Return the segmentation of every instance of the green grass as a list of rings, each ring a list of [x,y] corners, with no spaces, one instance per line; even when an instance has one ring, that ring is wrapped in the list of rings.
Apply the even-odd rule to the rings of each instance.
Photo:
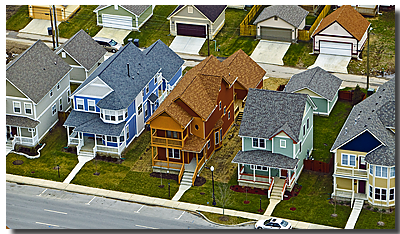
[[[128,38],[139,39],[139,43],[140,47],[148,47],[159,39],[169,46],[174,38],[174,37],[169,35],[170,33],[170,26],[169,22],[167,18],[172,11],[176,8],[176,5],[157,5],[154,9],[152,17],[140,28],[140,32],[134,31],[132,32],[125,38],[124,43],[127,43]]]
[[[307,14],[306,21],[306,25],[313,25],[317,17],[318,16],[316,16],[309,14],[308,16]]]
[[[317,57],[316,55],[311,55],[308,53],[312,52],[312,42],[304,42],[300,41],[300,42],[291,44],[288,50],[283,58],[284,65],[289,66],[302,68],[306,68],[314,63]]]
[[[92,37],[94,36],[100,31],[101,27],[96,25],[97,24],[96,19],[96,14],[92,11],[98,6],[96,5],[81,5],[79,11],[71,18],[67,21],[63,22],[58,26],[60,35],[59,36],[63,38],[69,38],[76,34],[80,29],[82,29],[86,32]]]
[[[77,157],[75,154],[64,152],[62,150],[67,144],[67,135],[64,127],[56,125],[51,132],[50,131],[40,143],[47,143],[41,151],[41,156],[37,159],[29,159],[21,155],[10,153],[6,158],[6,172],[12,174],[30,177],[39,178],[56,181],[63,181],[73,169],[78,162]],[[22,165],[13,165],[12,162],[18,159],[24,162]],[[58,176],[58,170],[52,169],[58,165],[60,166],[60,179]]]
[[[33,19],[29,17],[28,9],[28,5],[22,5],[14,15],[9,18],[6,22],[6,29],[9,30],[18,31],[24,28],[24,27]]]
[[[221,30],[220,30],[215,38],[216,42],[214,41],[210,41],[210,54],[215,55],[213,56],[227,57],[231,55],[238,50],[241,49],[247,54],[250,55],[258,44],[258,40],[254,40],[254,37],[247,37],[239,35],[240,31],[239,24],[243,21],[244,17],[248,14],[248,11],[237,9],[229,9],[231,8],[225,10],[225,24]],[[208,45],[207,40],[203,45],[199,53],[200,55],[204,56],[208,56]],[[217,47],[221,51],[215,51],[215,43],[217,43]],[[245,9],[250,10],[250,7]]]
[[[214,213],[206,212],[200,212],[204,215],[210,220],[216,223],[224,224],[227,225],[231,225],[240,224],[246,222],[252,221],[252,220],[240,217],[233,216],[229,216],[225,215],[225,217],[228,217],[228,220],[224,221],[223,221],[219,219],[223,216],[222,215]]]
[[[352,209],[348,206],[337,205],[336,210],[337,218],[330,217],[334,212],[334,205],[329,203],[330,194],[332,193],[332,184],[333,180],[331,175],[327,174],[320,174],[307,171],[303,171],[299,178],[298,183],[303,187],[299,193],[298,196],[290,198],[289,200],[284,200],[279,203],[273,211],[272,216],[296,220],[337,227],[344,228]],[[291,207],[296,207],[294,211],[290,210]]]
[[[395,211],[394,211],[390,214],[382,214],[382,220],[381,220],[381,216],[380,212],[375,212],[370,210],[362,209],[362,210],[356,223],[355,228],[356,229],[395,229],[395,223],[396,219],[395,215]],[[378,221],[382,221],[386,224],[383,226],[376,225]]]
[[[329,117],[318,116],[314,115],[314,140],[313,144],[314,148],[312,154],[313,158],[317,160],[329,163],[332,156],[330,150],[344,123],[351,110],[352,106],[350,102],[338,100],[336,104],[331,112]]]

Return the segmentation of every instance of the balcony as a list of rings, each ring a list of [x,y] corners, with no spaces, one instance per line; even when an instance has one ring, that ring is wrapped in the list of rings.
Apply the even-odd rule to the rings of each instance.
[[[335,170],[334,174],[339,175],[352,177],[363,178],[367,178],[368,176],[367,170],[365,169],[360,169],[350,168],[346,167],[338,166],[336,162],[335,166]]]
[[[169,148],[173,147],[176,148],[182,148],[183,146],[183,140],[170,138],[156,136],[156,130],[152,135],[151,142],[152,146],[157,146]]]

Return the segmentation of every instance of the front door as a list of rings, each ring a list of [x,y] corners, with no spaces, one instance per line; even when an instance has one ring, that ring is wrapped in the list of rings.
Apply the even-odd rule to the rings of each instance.
[[[358,193],[366,194],[365,193],[366,181],[360,180],[358,182]]]
[[[17,127],[11,127],[11,132],[13,136],[16,136],[17,134]]]
[[[287,170],[285,170],[281,169],[281,177],[285,177],[286,179],[287,175]]]
[[[363,156],[359,156],[359,169],[364,169],[365,171],[366,168],[365,157]]]

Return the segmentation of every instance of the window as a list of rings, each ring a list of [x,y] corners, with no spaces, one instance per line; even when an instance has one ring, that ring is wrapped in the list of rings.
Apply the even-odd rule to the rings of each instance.
[[[173,158],[178,159],[180,158],[180,153],[179,149],[174,149],[168,148],[168,154],[169,158]]]
[[[53,89],[51,89],[49,95],[51,98],[53,95]]]
[[[307,118],[307,131],[309,128],[309,118]]]
[[[58,91],[60,88],[60,83],[57,83],[57,87],[56,85]]]
[[[231,112],[229,110],[228,115],[228,119],[229,121],[230,117]]]
[[[113,136],[112,138],[112,142],[117,142],[117,137]]]
[[[84,110],[84,99],[77,98],[76,100],[77,104],[77,109],[82,110]]]
[[[63,105],[62,98],[60,98],[59,101],[59,111],[62,111],[63,109]]]
[[[91,111],[95,112],[95,108],[96,110],[95,105],[95,100],[88,100],[88,110]]]
[[[172,132],[173,134],[173,138],[178,139],[178,132],[174,131]]]
[[[124,136],[122,136],[124,135],[120,136],[120,142],[123,142],[124,140]]]
[[[303,126],[303,135],[304,137],[306,133],[306,129],[304,124]]]
[[[188,13],[193,13],[193,7],[189,6],[188,7]]]
[[[140,104],[138,108],[138,114],[140,115],[142,112],[142,104]]]
[[[224,106],[224,116],[226,113],[226,106]]]
[[[394,200],[394,197],[395,189],[393,188],[390,189],[389,200]]]
[[[149,93],[149,86],[146,86],[146,94]]]
[[[371,197],[372,199],[373,195],[373,188],[370,184],[369,187],[369,197]]]
[[[129,137],[129,125],[127,125],[126,128],[126,138],[128,141]]]
[[[373,174],[373,165],[370,165],[370,169],[369,172],[372,176]]]
[[[386,189],[380,188],[375,188],[375,199],[380,200],[386,201],[387,197],[386,199]]]
[[[342,165],[351,166],[355,166],[356,162],[355,164],[356,160],[356,155],[354,155],[342,154]]]
[[[286,140],[281,139],[280,142],[280,147],[282,148],[286,148]]]
[[[196,123],[195,128],[197,130],[199,130],[199,127]]]
[[[123,119],[123,115],[118,115],[118,121],[122,121]]]
[[[208,148],[209,150],[211,146],[211,141],[209,140],[207,144]]]
[[[254,170],[254,167],[257,171],[258,170],[268,171],[268,167],[265,166],[255,165],[255,168],[254,165],[250,165],[250,169],[253,170]]]
[[[222,132],[222,127],[220,130],[220,137],[219,135],[220,139],[220,142],[222,142],[223,135]]]
[[[111,121],[115,121],[116,119],[115,115],[115,111],[109,111],[109,113],[111,117]]]
[[[391,167],[390,170],[390,177],[395,177],[395,167]]]
[[[387,172],[387,167],[379,166],[375,166],[375,175],[376,177],[380,177],[387,178],[388,177]]]
[[[278,19],[278,17],[276,16],[274,16],[274,20],[277,21]]]
[[[21,103],[19,102],[14,101],[13,104],[14,113],[21,113]]]
[[[148,114],[148,107],[145,103],[144,107],[145,111],[145,115],[147,118]]]
[[[382,167],[382,177],[387,178],[388,177],[387,168],[388,167]]]
[[[118,10],[118,5],[114,5],[114,10]]]
[[[61,54],[62,58],[66,58],[66,52],[62,51],[64,52],[61,52]]]
[[[70,98],[71,92],[70,94],[70,89],[68,89],[67,92],[67,101],[68,105],[70,102]]]
[[[253,138],[253,148],[265,148],[265,139],[257,138]]]
[[[220,100],[219,105],[219,110],[221,110],[222,106],[222,102]]]
[[[52,116],[54,116],[57,112],[56,104],[55,103],[52,107]]]
[[[25,114],[31,115],[32,113],[32,104],[30,103],[24,103]]]
[[[215,132],[215,144],[216,146],[219,142],[219,132],[217,132],[219,131]]]

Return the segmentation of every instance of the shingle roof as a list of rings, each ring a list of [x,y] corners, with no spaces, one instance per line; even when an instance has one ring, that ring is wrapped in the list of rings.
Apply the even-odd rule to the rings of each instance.
[[[338,91],[342,83],[342,80],[319,67],[314,68],[310,69],[300,73],[293,75],[285,87],[284,92],[294,92],[306,88],[327,99],[331,102]]]
[[[120,5],[129,11],[137,16],[140,16],[147,8],[151,6],[152,5]],[[96,12],[101,9],[108,6],[112,6],[110,5],[100,5],[92,12]]]
[[[364,34],[368,28],[371,23],[367,20],[350,5],[344,5],[335,11],[325,17],[320,23],[317,28],[313,33],[312,37],[313,37],[320,32],[332,24],[332,23],[337,22],[359,41],[361,40]]]
[[[245,107],[239,132],[239,136],[256,137],[269,139],[271,138],[283,130],[293,141],[298,142],[301,130],[302,120],[308,95],[306,94],[282,92],[258,89],[250,89],[248,93]]]
[[[358,104],[354,106],[333,145],[330,151],[334,151],[350,141],[355,137],[367,130],[375,137],[386,145],[382,145],[377,149],[367,154],[365,159],[368,163],[387,166],[391,166],[395,164],[395,134],[385,127],[394,126],[395,116],[395,78],[393,78],[380,87],[377,92]]]
[[[97,62],[105,55],[107,51],[90,37],[85,31],[81,29],[81,30],[72,37],[65,43],[57,49],[56,53],[59,53],[59,51],[64,50],[74,59],[87,70],[89,70],[95,65],[97,65]]]
[[[69,72],[72,68],[57,55],[50,50],[41,40],[39,40],[25,51],[17,58],[6,66],[6,78],[31,99],[34,103],[39,103],[42,98]]]
[[[96,104],[100,108],[118,110],[127,108],[133,101],[139,93],[158,71],[161,71],[164,78],[169,81],[183,65],[184,61],[171,50],[160,40],[159,40],[144,52],[137,48],[134,44],[130,42],[114,55],[106,60],[83,82],[74,93],[78,93],[82,88],[94,79],[98,77],[110,87],[114,90],[108,95]],[[129,76],[127,65],[129,62]]]
[[[215,21],[224,10],[226,9],[227,5],[192,5],[205,15],[210,21],[215,22]],[[179,5],[168,17],[168,18],[171,16],[183,7],[187,5]]]
[[[257,165],[285,169],[294,169],[298,163],[299,159],[294,159],[278,153],[273,153],[270,151],[264,150],[260,150],[242,151],[240,150],[232,161],[232,163],[241,163],[253,165]]]
[[[182,149],[182,151],[184,151],[200,153],[204,147],[207,142],[207,140],[205,139],[203,139],[195,135],[191,134],[190,134],[188,138],[185,141],[185,143]]]
[[[20,116],[6,115],[6,125],[11,126],[21,127],[26,128],[35,128],[38,124],[39,126],[40,122],[36,120],[31,119],[27,117]]]
[[[303,20],[305,20],[305,19],[309,12],[305,10],[299,6],[295,5],[271,5],[273,6],[266,7],[260,14],[256,19],[253,24],[257,24],[272,17],[276,16],[297,28],[299,27]]]

